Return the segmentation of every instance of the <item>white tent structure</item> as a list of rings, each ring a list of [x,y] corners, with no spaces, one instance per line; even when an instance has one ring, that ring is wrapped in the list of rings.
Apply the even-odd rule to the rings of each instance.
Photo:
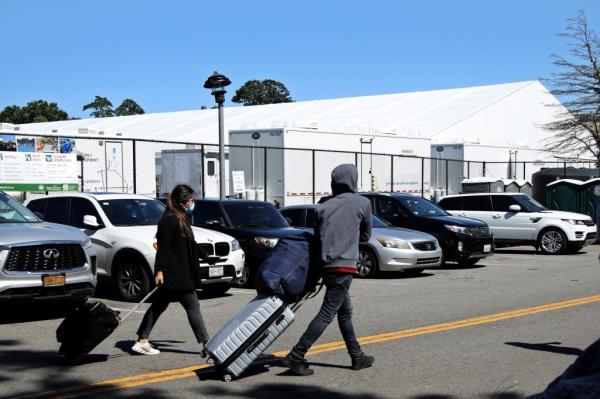
[[[473,161],[509,161],[509,151],[518,151],[519,161],[552,160],[554,155],[543,151],[543,143],[550,134],[541,126],[554,120],[561,105],[538,80],[521,82],[464,88],[309,101],[244,107],[226,107],[224,111],[225,131],[244,131],[274,129],[284,129],[307,132],[307,141],[296,141],[300,146],[325,150],[343,149],[357,152],[361,150],[360,138],[375,137],[370,152],[438,158],[449,158]],[[2,133],[51,135],[98,138],[106,140],[133,139],[196,143],[218,144],[217,109],[199,110],[28,124],[16,126],[0,124]],[[432,185],[442,185],[433,178],[446,174],[439,167],[426,173],[432,177]],[[487,175],[502,178],[510,177],[502,170],[492,170],[490,165]],[[456,172],[459,184],[463,178],[478,176],[475,171],[468,176],[464,169]],[[143,167],[149,172],[155,167],[153,158]],[[325,140],[325,135],[335,133],[338,141]],[[122,160],[120,167],[127,173],[127,160]],[[537,170],[531,169],[525,178]],[[122,145],[119,150],[126,151]]]

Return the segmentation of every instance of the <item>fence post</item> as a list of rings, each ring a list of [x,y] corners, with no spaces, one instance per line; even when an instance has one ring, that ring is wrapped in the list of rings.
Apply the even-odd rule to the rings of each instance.
[[[312,201],[314,205],[316,202],[316,197],[315,193],[316,189],[315,174],[316,162],[316,152],[313,148],[312,153]]]
[[[523,180],[526,180],[526,162],[523,162]]]
[[[470,161],[467,161],[467,177],[469,180],[470,176]]]
[[[421,194],[423,198],[424,196],[424,168],[425,158],[421,158]]]
[[[201,144],[201,186],[202,198],[206,198],[205,187],[205,170],[204,163],[205,165],[204,158],[205,158],[204,151],[204,144]]]
[[[390,156],[391,162],[391,177],[390,188],[390,192],[394,192],[394,155],[392,155]]]
[[[447,158],[445,161],[445,187],[446,185],[445,190],[446,195],[448,195],[449,185],[449,171],[448,169],[449,165],[449,161]]]
[[[136,139],[132,140],[133,152],[133,193],[137,195],[137,186],[136,159]]]
[[[563,177],[565,177],[566,179],[567,173],[567,165],[566,161],[563,161]]]
[[[483,161],[483,167],[482,174],[483,176],[481,177],[485,177],[486,175],[486,163],[487,162]]]
[[[267,171],[267,149],[268,148],[264,147],[264,174],[263,181],[264,195],[264,199],[263,199],[266,203],[267,199],[267,176],[268,178]]]

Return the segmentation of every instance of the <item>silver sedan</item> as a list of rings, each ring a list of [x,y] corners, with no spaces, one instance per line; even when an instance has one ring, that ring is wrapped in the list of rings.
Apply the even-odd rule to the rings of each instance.
[[[360,244],[358,272],[360,277],[372,277],[380,271],[401,271],[412,274],[419,274],[426,268],[433,268],[440,267],[442,260],[442,251],[436,238],[427,233],[393,226],[373,215],[373,227],[370,241]],[[314,228],[315,214],[318,205],[300,205],[283,208],[281,212],[291,226],[310,229]]]

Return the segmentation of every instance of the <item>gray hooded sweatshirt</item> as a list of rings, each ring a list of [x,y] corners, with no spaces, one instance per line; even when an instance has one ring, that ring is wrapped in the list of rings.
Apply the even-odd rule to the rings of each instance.
[[[371,208],[370,201],[366,198],[356,194],[357,188],[358,171],[353,164],[342,164],[333,169],[331,176],[332,196],[318,208],[315,234],[321,242],[321,259],[324,264],[324,268],[351,268],[356,269],[359,256],[359,242],[365,242],[370,239],[371,231]]]

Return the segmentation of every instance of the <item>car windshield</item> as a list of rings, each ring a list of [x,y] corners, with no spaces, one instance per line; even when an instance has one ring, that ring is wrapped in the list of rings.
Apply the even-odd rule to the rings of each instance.
[[[112,200],[100,200],[99,202],[111,223],[115,226],[157,225],[165,209],[164,205],[158,201],[151,199],[116,199]]]
[[[421,197],[414,196],[412,197],[404,196],[402,197],[396,197],[406,209],[414,215],[424,217],[446,216],[449,214],[438,206],[431,202]]]
[[[277,210],[272,204],[264,202],[246,203],[224,202],[223,206],[231,222],[234,227],[288,227],[289,225],[282,215]]]
[[[39,218],[24,206],[6,193],[0,193],[0,223],[33,223],[42,222]]]
[[[525,211],[530,212],[538,212],[545,211],[548,209],[535,200],[531,198],[526,195],[515,195],[513,197],[515,201],[519,203],[519,204]]]
[[[375,228],[381,228],[392,227],[394,226],[374,215],[372,217],[372,227]]]

